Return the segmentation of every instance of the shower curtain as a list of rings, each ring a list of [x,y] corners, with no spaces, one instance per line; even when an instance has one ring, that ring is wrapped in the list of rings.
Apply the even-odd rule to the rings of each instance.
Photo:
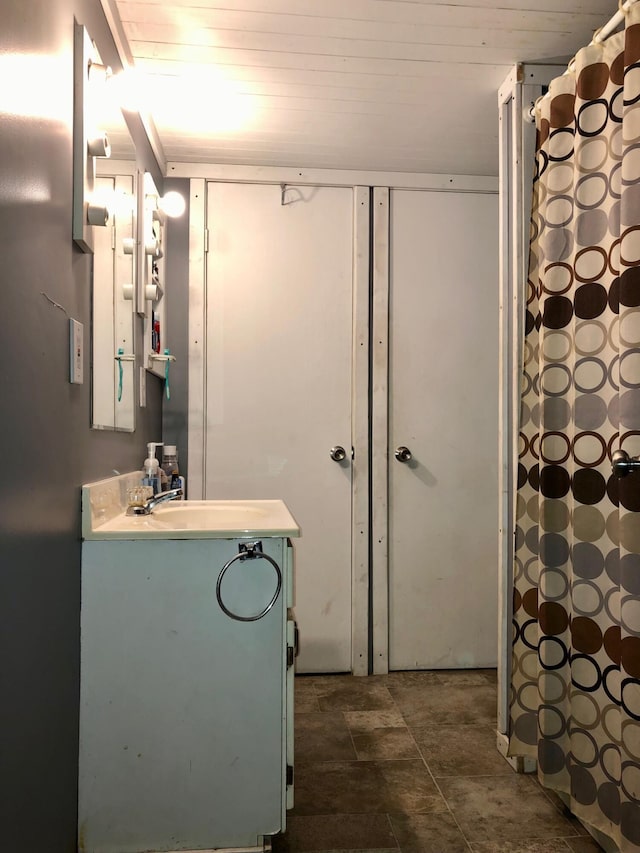
[[[620,480],[611,474],[611,453],[619,448],[640,455],[640,2],[627,13],[625,29],[602,44],[585,47],[537,106],[537,171],[534,189],[521,408],[514,585],[514,624],[510,754],[536,757],[541,784],[570,796],[572,811],[584,822],[611,837],[623,853],[640,850],[640,470]]]

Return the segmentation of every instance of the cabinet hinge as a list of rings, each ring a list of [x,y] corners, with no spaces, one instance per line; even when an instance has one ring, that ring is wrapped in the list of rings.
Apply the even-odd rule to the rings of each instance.
[[[205,227],[204,238],[204,252],[208,254],[209,248],[209,229]]]
[[[286,786],[292,786],[294,782],[294,769],[292,765],[286,764]]]
[[[290,668],[294,663],[295,654],[294,647],[287,645],[287,668]]]

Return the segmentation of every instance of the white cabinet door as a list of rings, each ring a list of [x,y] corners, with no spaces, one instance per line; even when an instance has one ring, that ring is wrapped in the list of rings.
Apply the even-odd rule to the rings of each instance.
[[[283,764],[286,607],[283,592],[263,619],[242,623],[226,616],[216,602],[216,584],[223,565],[238,555],[239,541],[216,539],[162,540],[84,541],[82,550],[81,667],[79,779],[79,848],[87,853],[120,853],[136,851],[251,849],[258,837],[283,830],[285,793]],[[221,593],[227,605],[247,614],[259,612],[274,593],[275,573],[266,560],[236,561],[225,575]],[[286,573],[286,544],[280,538],[265,538],[264,550]]]
[[[496,666],[497,633],[498,269],[498,218],[497,195],[392,191],[390,200],[389,503],[389,669],[415,669]],[[405,445],[413,454],[410,462],[397,461],[394,450]]]
[[[347,671],[351,669],[351,402],[353,189],[247,184],[209,183],[207,193],[209,242],[206,294],[206,363],[205,498],[283,498],[302,529],[302,538],[296,542],[295,613],[300,632],[300,651],[296,667],[300,672]],[[348,452],[344,463],[333,462],[328,451],[339,444]]]

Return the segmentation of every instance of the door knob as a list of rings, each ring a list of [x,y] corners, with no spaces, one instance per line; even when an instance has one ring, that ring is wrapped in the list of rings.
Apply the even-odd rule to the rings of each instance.
[[[395,451],[395,458],[400,462],[405,463],[409,462],[412,458],[412,453],[407,447],[403,446],[398,446]]]
[[[636,457],[630,457],[626,451],[622,450],[617,450],[612,455],[612,469],[615,476],[619,478],[624,478],[634,470],[640,469],[640,460]]]
[[[339,462],[343,461],[346,457],[346,452],[344,447],[338,445],[331,448],[330,452],[330,456],[333,461]]]

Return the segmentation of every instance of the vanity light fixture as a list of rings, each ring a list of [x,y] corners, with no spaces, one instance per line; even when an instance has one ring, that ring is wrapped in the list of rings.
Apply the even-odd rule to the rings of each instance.
[[[152,236],[146,240],[145,245],[145,254],[155,259],[159,259],[163,257],[163,252],[161,247],[160,240]]]
[[[94,136],[90,136],[87,140],[87,153],[93,157],[103,157],[108,158],[111,154],[111,149],[107,133],[99,133]]]
[[[150,301],[157,303],[161,300],[164,294],[163,288],[161,287],[159,283],[153,282],[153,283],[145,285],[145,298]]]
[[[85,252],[93,253],[92,226],[105,226],[109,220],[108,206],[92,198],[95,175],[95,157],[110,157],[111,150],[107,134],[91,127],[90,115],[96,110],[97,91],[111,76],[111,68],[102,64],[96,48],[84,26],[74,23],[74,113],[73,136],[73,213],[72,236],[77,245]]]
[[[104,65],[90,58],[88,61],[88,78],[91,83],[104,83],[112,77],[113,73],[111,67],[107,65]]]
[[[165,217],[176,218],[182,216],[186,209],[186,202],[182,194],[176,191],[168,191],[164,196],[160,196],[153,193],[148,193],[145,200],[147,210],[152,211],[152,219],[164,223]]]
[[[108,192],[96,192],[88,199],[86,216],[88,224],[92,226],[105,226],[117,216],[124,215],[132,215],[135,201],[131,195],[125,192],[112,190]],[[125,238],[124,254],[133,254],[135,242],[132,238]]]
[[[186,209],[186,201],[181,193],[172,190],[167,192],[164,196],[158,198],[158,209],[171,218],[177,218],[183,215]]]
[[[110,213],[108,207],[102,204],[97,204],[90,201],[87,205],[87,212],[86,216],[87,222],[90,226],[101,226],[103,227],[107,225],[110,217]]]
[[[161,300],[164,294],[164,291],[160,284],[154,282],[150,284],[145,284],[145,300],[157,303]],[[122,287],[123,298],[128,301],[132,301],[134,297],[134,285],[130,283],[124,283]]]

